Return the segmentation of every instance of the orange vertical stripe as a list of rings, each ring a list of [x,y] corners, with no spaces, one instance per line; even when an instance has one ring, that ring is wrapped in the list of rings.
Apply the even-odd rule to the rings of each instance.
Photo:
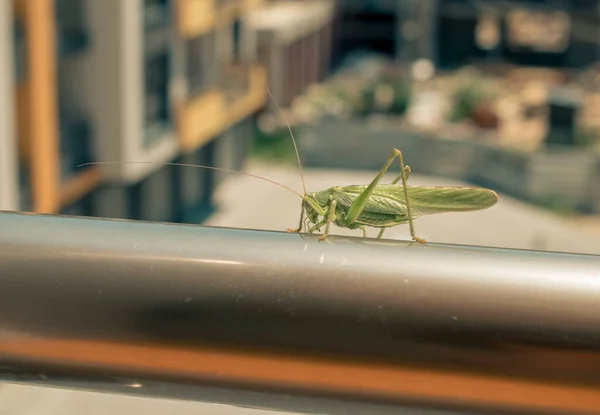
[[[53,213],[58,209],[59,187],[59,155],[57,97],[57,92],[54,1],[50,0],[21,0],[20,8],[24,13],[24,23],[27,33],[27,77],[29,97],[27,104],[31,151],[31,176],[33,195],[33,211],[41,213]]]

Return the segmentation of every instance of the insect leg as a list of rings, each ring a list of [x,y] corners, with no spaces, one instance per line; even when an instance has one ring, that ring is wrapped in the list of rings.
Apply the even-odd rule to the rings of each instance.
[[[319,238],[319,241],[323,241],[327,238],[331,222],[335,220],[335,216],[337,201],[333,199],[330,204],[327,214],[325,231],[323,235]]]
[[[409,177],[411,172],[411,169],[409,165],[406,165],[404,169],[406,181]],[[395,184],[400,180],[402,179],[402,174],[400,174],[393,180],[391,184]]]
[[[321,221],[317,223],[316,223],[308,229],[309,233],[313,234],[315,230],[321,231],[320,230],[320,226],[325,225],[327,220],[326,218]]]
[[[347,213],[345,218],[348,224],[353,224],[357,219],[360,215],[364,209],[368,200],[371,196],[375,188],[385,173],[389,168],[397,154],[396,153],[398,150],[395,149],[390,156],[382,168],[377,175],[373,180],[363,192],[354,202],[350,207]]]
[[[409,222],[410,232],[413,239],[421,244],[425,244],[427,241],[415,235],[413,220],[410,206],[410,202],[408,194],[406,172],[401,151],[396,149],[394,150],[397,155],[399,159],[401,172],[401,177],[403,184],[403,188],[405,196],[406,201],[407,213]]]
[[[383,176],[387,171],[396,157],[399,158],[401,170],[401,176],[406,200],[408,220],[409,222],[411,235],[414,240],[423,244],[427,241],[415,235],[410,205],[405,175],[406,171],[403,160],[401,151],[397,149],[394,149],[384,165],[377,175],[361,195],[357,198],[349,209],[345,218],[348,224],[353,224],[357,219],[364,209],[375,188]]]
[[[386,228],[382,228],[378,234],[377,237],[378,239],[381,238]],[[393,184],[395,184],[394,182]]]
[[[288,228],[288,232],[297,233],[298,233],[302,230],[303,226],[304,208],[304,202],[303,200],[301,207],[301,213],[299,223],[299,225],[297,229],[294,229]]]

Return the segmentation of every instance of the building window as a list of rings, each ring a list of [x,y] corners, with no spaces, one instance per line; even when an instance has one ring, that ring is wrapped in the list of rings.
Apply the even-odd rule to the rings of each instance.
[[[202,223],[214,210],[212,203],[212,196],[215,184],[216,171],[208,169],[198,169],[173,166],[174,170],[172,187],[174,191],[173,199],[177,202],[177,212],[176,221],[186,223]],[[214,166],[215,148],[215,142],[214,139],[193,153],[180,156],[180,157],[174,161],[178,162],[207,166]]]
[[[26,35],[24,27],[22,23],[17,20],[14,24],[13,29],[14,43],[14,63],[16,82],[19,83],[23,81],[26,77]]]
[[[61,179],[66,180],[83,169],[78,167],[78,165],[93,161],[91,145],[91,130],[90,125],[86,117],[78,111],[68,110],[61,107],[59,117],[60,132],[59,130],[60,147]]]
[[[204,91],[209,87],[216,84],[218,77],[218,73],[216,55],[216,38],[215,33],[209,33],[192,39],[187,42],[187,71],[189,83],[189,87],[192,95],[198,94]]]
[[[238,19],[233,22],[232,28],[232,44],[234,61],[240,62],[243,58],[242,53],[242,26],[241,21]]]
[[[145,66],[145,87],[144,118],[146,130],[145,139],[146,145],[150,145],[163,136],[170,128],[169,97],[169,80],[170,76],[169,65],[170,61],[168,51],[164,51],[157,54],[146,57]]]
[[[170,19],[170,15],[169,0],[144,0],[143,8],[144,26],[147,28],[151,28],[159,26],[163,26],[169,24]]]
[[[83,50],[87,47],[89,41],[89,37],[85,22],[84,14],[84,7],[83,0],[56,0],[55,4],[57,39],[57,45],[58,53],[64,56],[69,54],[76,53]]]
[[[172,222],[174,217],[175,202],[171,196],[172,192],[172,181],[171,177],[173,173],[171,166],[166,166],[148,176],[138,183],[130,187],[128,192],[129,204],[129,215],[131,219],[160,222]]]
[[[506,19],[507,23],[508,48],[518,50],[531,50],[536,52],[559,53],[566,51],[569,46],[571,31],[571,19],[568,13],[562,10],[542,11],[533,11],[525,9],[516,8],[508,12]]]

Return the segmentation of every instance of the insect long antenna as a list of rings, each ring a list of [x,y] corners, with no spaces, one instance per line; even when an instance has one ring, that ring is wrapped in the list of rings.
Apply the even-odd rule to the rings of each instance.
[[[288,130],[290,134],[294,148],[298,164],[300,172],[303,189],[305,196],[307,193],[304,176],[301,162],[295,138],[292,131],[291,127],[283,111],[280,107],[271,93],[270,89],[266,89],[268,94],[277,108],[285,122]]]
[[[111,162],[90,162],[81,164],[77,166],[78,168],[89,165],[123,164],[125,163],[130,164],[143,164],[162,165],[166,165],[186,167],[208,169],[238,174],[256,178],[276,185],[289,191],[295,194],[304,200],[303,195],[287,186],[281,183],[264,177],[249,173],[240,171],[227,169],[218,167],[200,165],[166,162],[161,162],[133,161]]]

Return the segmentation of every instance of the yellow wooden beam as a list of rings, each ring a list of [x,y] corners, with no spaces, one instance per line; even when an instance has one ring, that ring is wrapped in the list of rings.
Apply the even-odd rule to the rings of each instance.
[[[250,68],[250,87],[248,92],[237,100],[229,107],[229,111],[227,113],[227,124],[230,125],[235,124],[253,113],[262,107],[266,101],[267,79],[265,68],[260,65],[255,65]]]
[[[23,13],[23,21],[27,35],[26,41],[27,59],[27,95],[26,103],[30,150],[30,162],[33,203],[33,211],[41,213],[54,213],[59,207],[59,145],[58,132],[57,89],[54,0],[19,0],[17,9]]]
[[[220,7],[215,6],[214,0],[178,0],[177,9],[177,24],[179,35],[185,38],[196,37],[212,31],[216,28],[230,23],[246,11],[255,8],[262,3],[262,0],[237,0]]]
[[[60,206],[63,207],[70,205],[84,196],[93,189],[98,186],[101,180],[101,174],[100,170],[94,166],[92,166],[83,170],[79,173],[71,177],[62,187],[60,191]]]
[[[218,90],[214,89],[204,93],[193,99],[179,109],[178,114],[178,131],[180,142],[180,146],[186,151],[194,150],[209,141],[223,130],[226,121],[224,116],[225,108],[225,103],[223,95]]]
[[[214,26],[215,18],[215,8],[214,1],[210,0],[178,0],[177,7],[177,28],[181,37],[194,37],[211,30]]]

